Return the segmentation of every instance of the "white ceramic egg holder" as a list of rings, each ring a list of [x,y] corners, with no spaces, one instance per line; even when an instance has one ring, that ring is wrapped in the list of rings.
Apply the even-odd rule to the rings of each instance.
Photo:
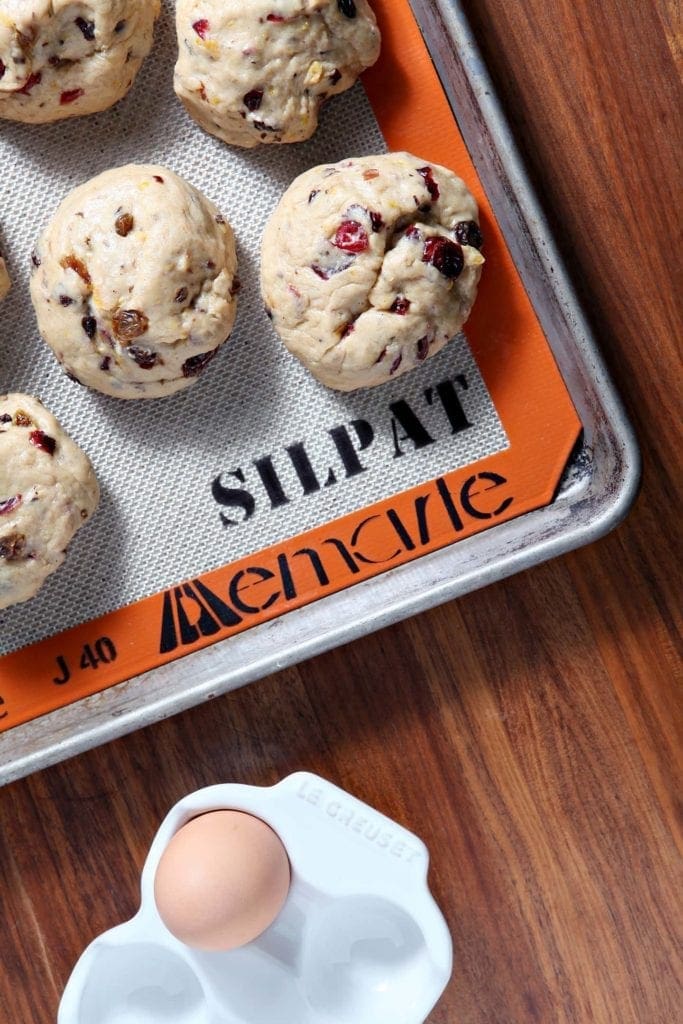
[[[80,958],[65,989],[57,1024],[422,1024],[442,992],[452,971],[452,942],[446,924],[427,886],[428,851],[417,837],[340,789],[312,774],[296,773],[270,788],[227,784],[205,788],[184,798],[170,811],[154,839],[142,875],[142,905],[134,918],[97,938]],[[153,892],[156,869],[163,852],[175,832],[196,815],[219,809],[243,810],[267,822],[282,839],[292,864],[292,884],[286,903],[277,919],[257,940],[230,952],[206,953],[184,946],[167,931],[157,912]]]

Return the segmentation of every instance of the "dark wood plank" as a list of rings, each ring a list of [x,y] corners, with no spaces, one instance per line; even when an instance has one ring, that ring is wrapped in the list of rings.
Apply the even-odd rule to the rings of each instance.
[[[640,437],[645,467],[643,491],[627,523],[599,544],[385,631],[0,791],[0,1024],[49,1024],[75,958],[93,936],[135,912],[139,871],[157,824],[173,801],[200,785],[232,779],[263,785],[301,767],[323,774],[420,833],[432,851],[431,883],[452,929],[457,957],[454,978],[431,1024],[586,1024],[672,1024],[681,1001],[675,937],[680,935],[677,797],[680,793],[680,529],[680,428],[674,389],[680,381],[680,244],[676,214],[680,144],[679,19],[676,3],[603,2],[468,0],[467,8],[551,222]]]

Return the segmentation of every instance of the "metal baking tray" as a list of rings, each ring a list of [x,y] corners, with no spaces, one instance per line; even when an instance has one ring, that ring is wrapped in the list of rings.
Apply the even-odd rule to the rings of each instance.
[[[421,557],[177,660],[0,734],[0,785],[243,685],[275,671],[597,539],[610,530],[625,516],[637,492],[640,472],[639,450],[534,194],[464,14],[458,0],[411,0],[411,5],[502,232],[549,343],[583,428],[554,499],[547,505]]]

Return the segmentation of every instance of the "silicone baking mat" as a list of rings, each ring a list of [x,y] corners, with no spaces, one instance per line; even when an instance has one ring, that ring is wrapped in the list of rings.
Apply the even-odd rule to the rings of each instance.
[[[14,285],[0,325],[0,389],[37,393],[92,458],[103,492],[102,508],[70,547],[67,562],[33,601],[0,613],[0,729],[11,727],[74,700],[550,501],[580,428],[574,409],[483,193],[407,0],[374,0],[383,35],[382,58],[355,89],[327,106],[319,133],[307,144],[242,152],[203,134],[177,103],[172,88],[175,39],[173,3],[165,3],[153,50],[127,100],[102,115],[39,128],[0,122],[1,228]],[[480,202],[487,260],[477,305],[465,333],[414,373],[375,390],[345,396],[322,388],[287,354],[270,328],[258,296],[259,243],[264,223],[289,181],[312,165],[388,149],[408,149],[426,161],[449,165],[465,179]],[[83,390],[64,376],[37,335],[28,294],[29,255],[36,238],[67,191],[106,168],[130,162],[156,162],[171,167],[203,190],[229,218],[236,230],[242,285],[236,330],[220,356],[193,388],[181,395],[155,402],[120,402]]]

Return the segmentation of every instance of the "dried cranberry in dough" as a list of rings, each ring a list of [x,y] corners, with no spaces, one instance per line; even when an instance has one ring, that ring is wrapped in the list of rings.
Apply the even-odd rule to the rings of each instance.
[[[36,594],[47,578],[63,563],[68,545],[77,531],[92,516],[99,502],[99,489],[92,466],[86,456],[68,436],[55,418],[37,399],[21,394],[0,395],[0,609],[28,600]]]
[[[319,112],[325,100],[350,88],[363,70],[375,63],[380,51],[380,33],[368,0],[341,3],[337,0],[231,0],[178,0],[176,16],[179,52],[175,73],[175,91],[191,115],[205,130],[228,143],[248,148],[264,143],[290,143],[308,139],[317,128]]]
[[[297,178],[284,195],[266,227],[263,238],[261,284],[263,299],[278,333],[287,347],[324,385],[343,391],[375,386],[407,372],[438,352],[464,326],[474,302],[484,259],[475,243],[481,244],[477,204],[464,183],[451,171],[404,152],[342,161],[338,164],[316,167]]]
[[[154,24],[160,10],[160,0],[0,0],[0,118],[30,123],[42,123],[94,113],[107,109],[126,95],[152,45]]]
[[[106,172],[76,189],[62,203],[36,247],[31,292],[41,334],[71,378],[106,394],[126,399],[163,397],[192,385],[231,333],[236,307],[236,257],[233,231],[224,216],[194,187],[169,170],[157,166],[131,165]]]

